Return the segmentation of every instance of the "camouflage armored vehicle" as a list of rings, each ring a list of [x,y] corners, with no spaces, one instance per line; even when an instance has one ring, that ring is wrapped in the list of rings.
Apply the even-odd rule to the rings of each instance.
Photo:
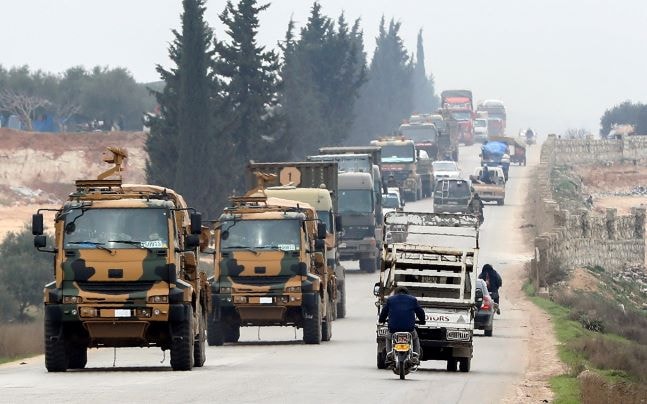
[[[55,280],[44,287],[45,319],[45,364],[48,371],[53,372],[84,368],[87,361],[87,349],[94,347],[158,347],[171,350],[170,361],[173,370],[187,370],[205,363],[205,333],[208,296],[206,275],[197,271],[198,248],[200,244],[201,216],[187,206],[182,196],[169,189],[151,185],[128,185],[121,182],[121,164],[128,154],[123,149],[110,147],[103,160],[116,165],[95,180],[76,180],[76,189],[61,208],[56,211],[54,227],[54,248],[46,248],[41,209],[33,217],[34,243],[38,250],[53,253]]]
[[[334,276],[334,282],[329,283],[329,287],[333,288],[336,299],[334,318],[344,318],[346,314],[345,269],[340,262],[340,254],[338,250],[341,239],[341,217],[338,213],[338,172],[337,163],[333,162],[270,162],[266,163],[249,163],[248,168],[248,180],[255,179],[258,172],[275,174],[275,181],[266,183],[265,194],[270,197],[292,200],[307,203],[316,209],[319,220],[326,224],[327,232],[325,241],[326,247],[326,263],[331,277]]]
[[[232,206],[226,208],[214,227],[215,252],[214,257],[214,276],[211,283],[212,305],[208,326],[208,341],[210,345],[221,345],[225,342],[235,342],[240,338],[240,326],[292,326],[303,329],[303,339],[306,344],[318,344],[331,339],[334,304],[334,278],[325,265],[325,249],[326,227],[318,218],[316,210],[306,203],[264,196],[263,185],[241,197],[232,198]]]

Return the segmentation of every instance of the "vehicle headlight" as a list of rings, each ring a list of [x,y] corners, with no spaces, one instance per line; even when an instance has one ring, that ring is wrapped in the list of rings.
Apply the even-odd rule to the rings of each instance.
[[[288,293],[300,293],[301,291],[301,287],[299,286],[289,286],[291,287],[287,287],[285,291]]]
[[[231,287],[222,287],[221,285],[219,292],[222,293],[226,294],[230,294],[232,291]]]
[[[156,296],[151,296],[148,298],[148,302],[151,303],[168,303],[168,296],[166,295],[154,295]]]
[[[83,300],[82,297],[78,296],[64,296],[63,299],[63,303],[70,304],[75,304],[82,303]]]

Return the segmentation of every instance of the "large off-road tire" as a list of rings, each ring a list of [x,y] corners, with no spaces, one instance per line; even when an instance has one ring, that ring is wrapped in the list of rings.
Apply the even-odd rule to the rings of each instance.
[[[233,343],[239,342],[238,341],[240,337],[240,325],[236,324],[223,324],[224,332],[224,342]]]
[[[465,372],[465,373],[470,371],[471,363],[471,358],[460,358],[459,361],[459,368],[460,372]]]
[[[332,299],[328,299],[326,307],[326,314],[324,319],[322,323],[322,341],[330,341],[332,336],[333,314],[333,307],[334,303]]]
[[[312,315],[308,318],[304,318],[303,325],[303,339],[304,343],[309,344],[320,344],[322,335],[322,322],[321,303],[319,298],[315,298],[315,304]]]
[[[224,344],[225,336],[225,324],[221,321],[213,320],[210,316],[208,320],[207,340],[209,346],[221,346]]]
[[[489,330],[487,329],[484,330],[484,335],[490,337],[493,335],[493,330],[491,327]]]
[[[67,370],[68,366],[68,359],[66,354],[65,343],[63,336],[62,326],[60,323],[48,320],[46,316],[45,323],[44,337],[45,339],[45,365],[48,372],[63,372]]]
[[[193,318],[193,308],[189,305],[185,311],[186,315],[185,320],[171,323],[171,337],[170,362],[173,370],[180,370],[184,371],[191,370],[194,364],[194,343],[195,337],[192,326]]]
[[[458,362],[456,358],[450,358],[447,362],[447,371],[450,372],[456,372],[457,370],[457,366]]]
[[[198,333],[195,338],[194,345],[194,367],[202,367],[206,360],[206,320],[204,315],[200,315],[199,320]]]
[[[346,299],[345,282],[341,284],[341,288],[338,289],[337,292],[338,297],[336,305],[336,316],[338,319],[345,318],[346,316]]]
[[[81,346],[73,346],[69,345],[67,350],[68,360],[68,369],[82,369],[86,367],[87,361],[87,348],[85,345]]]
[[[373,273],[376,271],[376,266],[377,264],[376,259],[372,258],[367,258],[369,259],[360,259],[359,261],[359,265],[360,269],[362,272]]]

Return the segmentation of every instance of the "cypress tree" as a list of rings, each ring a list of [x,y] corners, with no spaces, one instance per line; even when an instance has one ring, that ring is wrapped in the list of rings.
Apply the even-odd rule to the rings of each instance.
[[[422,34],[422,29],[418,32],[417,43],[417,47],[412,81],[413,93],[413,110],[422,113],[434,112],[438,105],[438,99],[434,92],[434,84],[433,75],[426,75],[424,48]]]

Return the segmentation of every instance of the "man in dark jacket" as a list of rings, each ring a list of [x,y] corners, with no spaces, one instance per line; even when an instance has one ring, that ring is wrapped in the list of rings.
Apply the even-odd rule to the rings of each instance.
[[[397,332],[410,332],[412,335],[413,345],[413,349],[416,354],[414,361],[418,364],[420,353],[420,342],[415,327],[416,316],[421,324],[425,324],[425,313],[414,296],[409,295],[408,290],[404,287],[397,287],[393,295],[388,298],[379,316],[379,322],[384,323],[388,320],[389,335],[386,336],[386,341],[387,359],[392,350],[391,343],[391,334]]]
[[[492,298],[498,307],[499,301],[499,295],[498,291],[502,284],[502,278],[494,268],[489,264],[485,264],[482,268],[479,278],[485,281],[489,292]],[[500,311],[497,307],[497,314],[500,314]]]

